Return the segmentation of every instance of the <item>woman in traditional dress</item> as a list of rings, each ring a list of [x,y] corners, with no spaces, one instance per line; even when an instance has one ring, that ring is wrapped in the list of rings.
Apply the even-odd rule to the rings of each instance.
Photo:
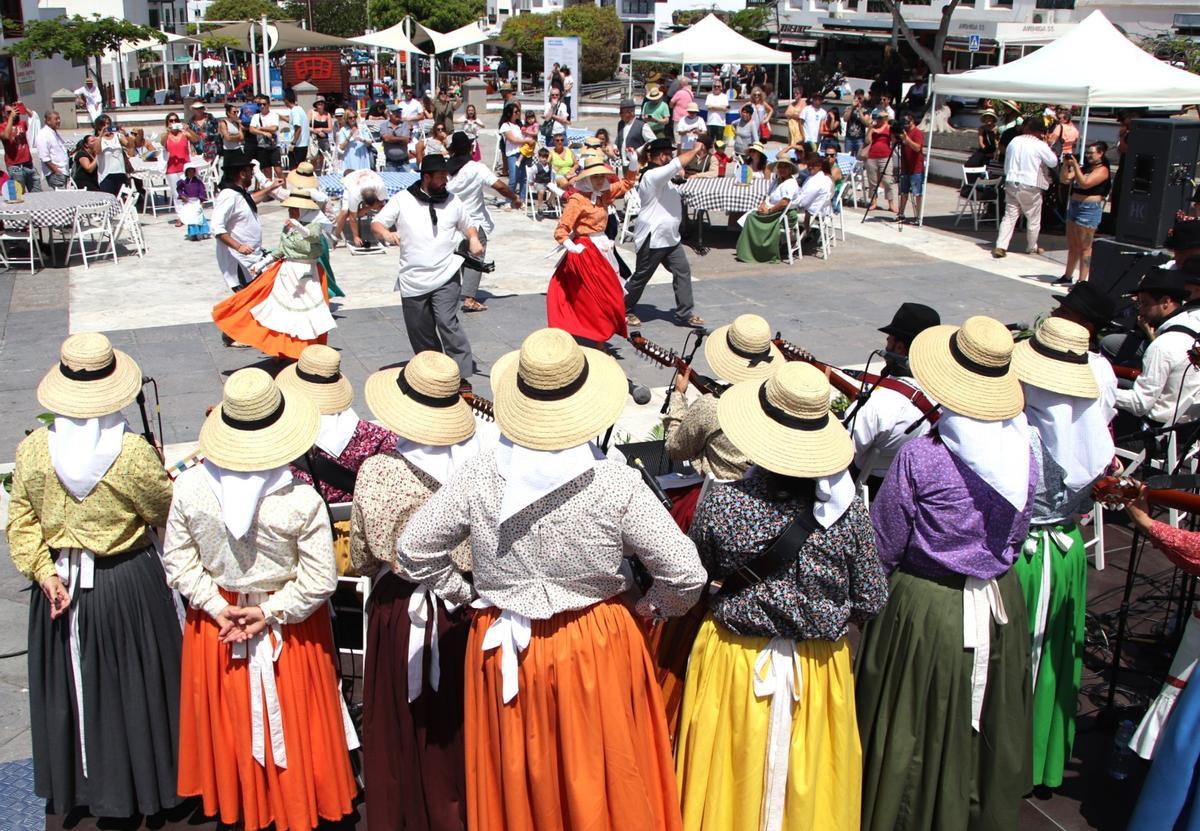
[[[742,226],[737,242],[736,258],[741,262],[771,263],[780,261],[780,239],[783,223],[787,221],[787,210],[797,201],[800,194],[800,187],[796,179],[797,165],[787,157],[781,157],[774,163],[774,171],[768,192],[756,210],[742,215]]]
[[[286,185],[288,189],[307,190],[307,197],[314,202],[316,207],[312,209],[301,209],[297,221],[306,226],[314,222],[320,224],[322,230],[321,243],[321,253],[318,259],[326,279],[328,297],[346,297],[345,292],[338,286],[330,261],[330,250],[335,237],[333,221],[327,216],[324,209],[329,197],[321,188],[312,163],[304,161],[288,174]]]
[[[37,585],[31,593],[28,629],[28,669],[34,791],[57,816],[82,807],[95,816],[118,818],[155,814],[182,801],[176,792],[181,638],[179,617],[148,529],[164,526],[171,499],[171,486],[159,457],[143,438],[130,431],[121,412],[141,392],[142,369],[99,333],[79,333],[62,344],[60,360],[39,383],[36,399],[55,416],[52,426],[36,429],[17,446],[6,532],[14,567]]]
[[[722,395],[719,406],[720,429],[757,464],[740,481],[712,487],[700,507],[690,532],[710,576],[722,583],[701,626],[688,665],[676,759],[685,829],[858,830],[861,801],[861,753],[856,722],[847,625],[865,623],[882,609],[887,598],[887,584],[875,550],[870,520],[847,469],[855,452],[847,430],[829,415],[830,386],[820,371],[806,364],[785,364],[765,380],[740,382]]]
[[[353,407],[354,391],[349,381],[341,372],[339,352],[324,344],[312,344],[302,351],[297,362],[284,368],[275,379],[281,388],[304,396],[316,404],[320,413],[320,430],[312,447],[303,456],[307,469],[293,466],[293,475],[300,481],[313,485],[327,503],[343,503],[351,501],[355,488],[356,477],[363,463],[376,454],[390,451],[396,443],[397,435],[387,428],[359,418]]]
[[[323,820],[337,821],[350,812],[356,789],[347,749],[356,743],[340,694],[327,600],[337,583],[328,512],[316,490],[293,479],[288,463],[310,447],[321,429],[317,407],[301,396],[281,390],[264,370],[252,368],[237,371],[226,381],[222,403],[208,416],[200,432],[199,449],[205,461],[178,476],[168,524],[164,561],[170,584],[190,600],[184,636],[178,793],[201,798],[204,813],[251,831],[274,824],[276,831],[310,831]]]
[[[466,610],[440,598],[426,586],[410,579],[397,560],[397,540],[413,513],[480,450],[475,419],[458,393],[460,378],[456,363],[442,353],[420,352],[403,368],[379,371],[368,379],[364,393],[375,416],[402,436],[394,448],[369,458],[361,467],[352,510],[351,561],[355,574],[378,575],[371,592],[363,698],[364,708],[363,738],[367,820],[369,827],[418,831],[465,831],[467,815],[463,733],[463,670],[470,617]],[[451,555],[455,566],[470,571],[470,545],[462,542]]]
[[[615,172],[598,155],[589,157],[585,166],[571,182],[573,193],[566,202],[553,237],[566,249],[551,279],[547,292],[547,324],[597,343],[604,343],[615,334],[627,337],[623,288],[619,280],[614,242],[606,235],[609,206],[636,185],[637,165],[632,165],[624,179],[612,182]]]
[[[988,317],[971,317],[961,326],[934,326],[921,332],[910,345],[910,366],[922,389],[943,407],[935,431],[906,443],[894,460],[871,507],[877,550],[889,580],[890,598],[883,612],[866,627],[855,665],[856,704],[864,758],[862,827],[865,831],[943,829],[1010,831],[1018,826],[1020,799],[1031,790],[1032,691],[1026,608],[1013,564],[1027,535],[1037,480],[1024,414],[1021,386],[1011,367],[1012,336],[1002,324]]]
[[[501,357],[492,368],[496,416],[502,443],[470,461],[415,514],[400,537],[399,563],[409,577],[452,603],[476,602],[466,654],[465,720],[468,824],[472,831],[680,829],[680,813],[661,698],[640,627],[630,609],[645,617],[682,614],[695,601],[706,578],[694,549],[633,468],[605,458],[590,441],[614,422],[627,398],[626,379],[615,359],[579,346],[563,330],[543,329],[528,335],[519,351]],[[625,557],[637,557],[653,579],[645,595],[629,606],[619,598],[634,585]],[[453,551],[470,536],[472,580],[454,565]]]
[[[283,228],[280,245],[259,264],[272,262],[251,284],[217,304],[212,311],[213,320],[223,333],[235,341],[252,346],[270,356],[295,360],[308,344],[326,342],[328,332],[337,326],[329,310],[325,274],[318,261],[322,251],[323,230],[319,221],[303,225],[299,222],[300,212],[318,209],[304,188],[294,188],[281,204],[289,209],[289,218]]]
[[[1033,786],[1057,789],[1062,783],[1065,764],[1071,758],[1082,668],[1086,601],[1087,554],[1077,521],[1085,502],[1091,503],[1091,486],[1113,460],[1114,447],[1095,376],[1088,363],[1089,335],[1085,327],[1060,317],[1049,317],[1038,328],[1033,337],[1016,345],[1012,365],[1023,386],[1030,441],[1038,469],[1030,533],[1014,565],[1024,594],[1032,639],[1033,707]]]

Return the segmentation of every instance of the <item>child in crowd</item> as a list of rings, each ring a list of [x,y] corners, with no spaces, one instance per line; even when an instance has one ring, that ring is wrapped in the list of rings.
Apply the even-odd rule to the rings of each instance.
[[[536,216],[540,221],[545,210],[545,204],[548,190],[553,178],[549,149],[544,146],[537,150],[537,157],[534,163],[534,172],[533,179],[536,195]]]
[[[209,225],[203,209],[203,203],[208,197],[206,186],[196,174],[196,167],[189,165],[184,169],[184,176],[176,184],[177,195],[176,204],[176,213],[179,221],[186,226],[186,240],[191,241],[208,240],[211,236]]]

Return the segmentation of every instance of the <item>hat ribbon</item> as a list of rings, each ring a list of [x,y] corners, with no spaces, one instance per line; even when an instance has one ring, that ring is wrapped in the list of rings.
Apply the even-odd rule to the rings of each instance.
[[[297,366],[295,371],[298,378],[310,383],[321,384],[332,384],[338,382],[342,377],[341,372],[336,372],[331,376],[326,376],[308,372],[303,370]]]
[[[752,368],[760,363],[769,363],[773,361],[773,355],[771,354],[769,345],[766,349],[759,352],[754,352],[737,347],[732,340],[731,333],[727,331],[725,340],[728,347],[733,354],[749,361]]]
[[[274,411],[262,418],[249,420],[239,419],[228,414],[222,406],[221,417],[223,422],[230,427],[239,430],[252,431],[266,428],[274,424],[281,418],[284,411],[286,400],[281,397],[280,402]]]
[[[813,431],[823,429],[828,423],[828,413],[816,418],[807,419],[794,416],[770,402],[766,393],[767,382],[765,381],[759,386],[758,397],[760,405],[766,415],[774,421],[784,426],[794,429]]]
[[[397,384],[404,395],[423,405],[438,408],[447,408],[453,406],[459,401],[460,397],[457,393],[447,396],[440,397],[428,395],[415,390],[405,377],[403,369],[397,377]]]
[[[104,366],[94,370],[84,369],[73,369],[66,364],[60,361],[60,371],[63,376],[70,380],[77,381],[89,381],[98,380],[112,375],[116,369],[116,358],[115,354],[111,361]]]
[[[534,387],[528,384],[518,372],[517,377],[517,386],[521,393],[530,398],[537,400],[547,401],[562,400],[579,391],[587,380],[589,373],[589,366],[585,359],[583,367],[575,379],[560,387],[545,389]]]
[[[1035,352],[1051,359],[1074,364],[1085,364],[1089,361],[1086,353],[1076,353],[1065,350],[1061,350],[1047,345],[1038,339],[1035,335],[1031,340],[1031,347]]]
[[[975,361],[962,352],[958,344],[958,330],[949,338],[949,350],[955,361],[963,368],[973,373],[990,377],[1004,377],[1009,372],[1010,364],[1007,360],[1001,366],[989,366]]]

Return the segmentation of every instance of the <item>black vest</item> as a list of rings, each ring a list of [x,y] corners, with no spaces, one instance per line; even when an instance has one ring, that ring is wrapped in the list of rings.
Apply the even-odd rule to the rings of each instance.
[[[641,117],[636,117],[627,124],[623,120],[618,123],[617,131],[616,146],[621,149],[627,146],[637,150],[646,143],[644,135],[644,123]],[[630,133],[628,142],[626,145],[625,136],[628,131]]]

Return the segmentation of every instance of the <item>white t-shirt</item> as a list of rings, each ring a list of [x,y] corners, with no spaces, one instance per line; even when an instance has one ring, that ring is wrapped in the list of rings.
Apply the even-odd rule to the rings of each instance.
[[[447,189],[461,200],[472,224],[487,234],[491,234],[494,228],[494,223],[487,208],[483,192],[483,188],[493,186],[499,178],[488,166],[476,161],[468,161],[448,182]]]
[[[707,95],[705,105],[708,112],[706,121],[709,126],[717,126],[724,127],[726,124],[726,116],[729,104],[729,98],[727,94],[723,92],[712,92]],[[720,112],[714,112],[714,108],[719,108]]]
[[[404,102],[402,109],[402,116],[405,122],[411,124],[420,120],[423,114],[423,105],[419,99],[413,98]]]
[[[102,93],[98,86],[94,86],[90,89],[85,85],[74,91],[74,94],[84,99],[86,108],[93,121],[101,112],[103,100]]]
[[[342,176],[343,194],[343,207],[350,211],[357,211],[361,205],[363,190],[374,189],[380,199],[386,199],[387,193],[386,185],[380,174],[375,171],[367,169],[358,169]]]
[[[705,122],[697,115],[689,115],[677,122],[676,132],[679,143],[680,150],[685,151],[690,149],[694,146],[699,135],[705,132]]]
[[[812,214],[822,213],[830,204],[833,190],[833,179],[824,172],[820,171],[808,177],[791,207],[806,210]]]
[[[275,112],[268,113],[258,113],[252,116],[250,126],[253,128],[269,128],[274,127],[277,131],[271,138],[267,138],[261,135],[257,135],[257,144],[259,148],[268,147],[272,147],[279,143],[280,135],[278,131],[280,122],[279,115]]]
[[[395,288],[404,297],[414,297],[426,294],[442,286],[456,275],[464,259],[456,253],[459,241],[474,224],[468,216],[463,201],[453,195],[434,208],[438,220],[436,230],[431,221],[429,206],[420,202],[409,191],[401,191],[390,199],[375,220],[386,228],[394,226],[401,239],[399,246],[399,274]]]
[[[97,178],[101,181],[110,175],[115,174],[125,175],[126,171],[125,162],[125,151],[116,135],[104,134],[100,142],[100,151],[97,157]]]
[[[767,206],[773,208],[785,199],[789,201],[789,208],[794,204],[800,192],[800,188],[794,176],[782,181],[777,181],[773,183],[765,199]]]
[[[552,116],[557,116],[569,119],[569,112],[567,106],[561,100],[556,111],[548,104],[544,111],[543,120]],[[567,128],[562,122],[554,121],[552,129],[552,135],[564,134]]]
[[[863,480],[869,476],[883,477],[900,449],[909,441],[929,432],[930,426],[927,419],[911,432],[905,432],[911,425],[921,419],[922,413],[910,400],[898,392],[881,387],[874,390],[866,402],[855,414],[852,436],[855,448],[855,464],[859,471],[859,481]],[[908,378],[898,379],[914,388],[919,388],[915,380]]]
[[[800,114],[800,118],[804,125],[805,137],[805,141],[815,143],[820,140],[820,129],[827,116],[827,111],[823,108],[816,108],[811,105],[806,105]]]
[[[502,125],[500,130],[501,134],[504,138],[505,148],[505,157],[517,154],[524,142],[524,138],[517,142],[511,141],[510,134],[522,135],[522,130],[521,125],[515,122],[507,122]]]

